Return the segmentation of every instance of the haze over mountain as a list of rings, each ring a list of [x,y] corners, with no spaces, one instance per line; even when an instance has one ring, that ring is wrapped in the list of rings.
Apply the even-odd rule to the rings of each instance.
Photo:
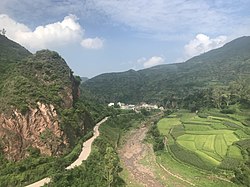
[[[164,106],[169,101],[174,98],[184,105],[183,101],[191,95],[204,94],[216,89],[221,89],[221,92],[226,91],[231,86],[239,84],[246,84],[249,82],[250,74],[250,36],[246,36],[234,40],[226,44],[222,48],[215,49],[201,55],[194,57],[183,63],[165,65],[161,65],[150,68],[137,71],[131,70],[120,73],[108,73],[97,76],[85,82],[85,86],[99,97],[104,99],[107,102],[119,102],[132,103],[145,102],[158,103]]]

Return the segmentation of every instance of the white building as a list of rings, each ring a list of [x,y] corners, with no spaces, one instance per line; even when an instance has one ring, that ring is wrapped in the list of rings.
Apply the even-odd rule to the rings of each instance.
[[[109,107],[114,106],[114,103],[109,103],[108,105]]]

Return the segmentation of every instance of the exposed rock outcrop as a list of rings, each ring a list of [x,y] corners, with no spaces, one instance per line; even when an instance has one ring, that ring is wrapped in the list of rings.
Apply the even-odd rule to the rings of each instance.
[[[41,154],[52,155],[56,155],[61,154],[63,150],[68,144],[67,139],[64,133],[60,128],[58,119],[58,115],[53,105],[49,105],[37,102],[37,108],[30,108],[29,112],[24,115],[16,110],[12,112],[11,116],[7,116],[4,114],[0,114],[0,135],[2,143],[4,153],[7,159],[18,160],[28,155],[27,149],[31,146],[40,150]]]
[[[43,50],[39,51],[34,54],[24,51],[23,53],[24,48],[4,37],[6,45],[0,44],[0,48],[6,50],[6,54],[13,54],[15,58],[10,55],[3,59],[0,58],[0,66],[5,68],[4,74],[0,74],[0,153],[3,152],[5,157],[9,160],[17,161],[26,157],[33,151],[39,150],[41,154],[48,155],[60,155],[64,153],[65,149],[75,145],[79,137],[82,137],[88,127],[92,127],[93,123],[85,109],[75,109],[74,104],[80,95],[79,86],[80,82],[74,77],[73,73],[63,58],[58,53],[47,50]],[[16,54],[15,50],[19,50],[22,58]],[[13,59],[14,63],[10,67],[9,64]],[[7,46],[15,46],[15,48],[9,47]],[[0,49],[0,55],[2,54]]]

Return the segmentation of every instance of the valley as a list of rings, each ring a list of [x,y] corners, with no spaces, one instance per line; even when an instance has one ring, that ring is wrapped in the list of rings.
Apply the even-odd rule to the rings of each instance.
[[[212,186],[220,187],[237,186],[231,181],[233,174],[231,171],[239,165],[247,155],[242,155],[240,149],[236,143],[239,139],[235,137],[235,133],[225,129],[231,127],[223,127],[224,131],[221,131],[222,125],[217,124],[229,121],[242,125],[240,121],[235,121],[231,118],[224,115],[218,115],[221,117],[205,117],[204,113],[199,115],[204,117],[200,119],[197,114],[186,111],[179,111],[159,120],[157,127],[162,135],[164,135],[166,142],[166,147],[161,151],[154,153],[150,138],[147,134],[148,128],[154,124],[143,125],[137,129],[135,129],[125,135],[126,139],[119,152],[124,170],[121,174],[127,182],[127,186],[131,187],[138,186]],[[199,128],[202,125],[213,125],[218,128],[215,130]],[[209,139],[215,136],[224,137],[223,141],[227,141],[224,145],[220,138],[215,138],[214,142]],[[203,147],[194,149],[195,143],[195,142]],[[218,152],[224,149],[225,153]],[[200,125],[194,129],[195,125]],[[191,129],[196,132],[191,133]],[[185,127],[180,128],[181,124]],[[215,115],[214,111],[210,111],[212,113]],[[190,137],[190,134],[196,137]],[[217,122],[214,118],[219,119]],[[219,158],[221,160],[215,160]]]
[[[122,163],[123,167],[125,171],[121,173],[127,183],[127,187],[140,186],[156,187],[169,186],[188,186],[186,185],[194,186],[194,184],[182,178],[182,177],[171,172],[162,166],[161,164],[157,163],[155,155],[151,144],[147,143],[145,140],[147,131],[149,127],[147,126],[143,126],[138,129],[133,130],[127,135],[127,139],[125,143],[119,151],[119,153]]]
[[[148,129],[146,127],[142,127],[140,128],[134,132],[132,132],[124,146],[124,148],[119,151],[119,154],[122,161],[122,164],[124,164],[124,169],[125,167],[128,171],[132,179],[132,181],[134,180],[141,184],[141,186],[157,187],[161,187],[163,186],[157,179],[154,173],[154,171],[152,171],[152,167],[148,167],[144,166],[139,162],[149,154],[154,154],[152,149],[153,148],[148,145],[144,144],[143,141],[146,135],[146,133]],[[127,181],[128,185],[128,186],[133,185],[131,181]]]
[[[133,70],[117,73],[105,73],[89,79],[75,75],[66,62],[57,52],[46,50],[37,51],[34,55],[20,45],[0,34],[0,57],[0,159],[0,187],[25,186],[41,186],[66,187],[70,186],[95,187],[135,187],[146,186],[150,187],[177,186],[181,187],[188,186],[223,187],[249,186],[250,178],[250,85],[250,37],[246,36],[234,40],[217,49],[212,50],[190,59],[183,63],[159,65],[137,71]]]

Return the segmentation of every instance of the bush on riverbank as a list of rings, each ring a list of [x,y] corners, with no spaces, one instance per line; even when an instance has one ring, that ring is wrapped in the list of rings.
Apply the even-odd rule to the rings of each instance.
[[[164,149],[164,137],[160,134],[159,129],[158,129],[156,124],[158,123],[156,123],[152,125],[149,130],[148,133],[151,137],[153,141],[152,144],[153,142],[153,150],[156,152]]]

